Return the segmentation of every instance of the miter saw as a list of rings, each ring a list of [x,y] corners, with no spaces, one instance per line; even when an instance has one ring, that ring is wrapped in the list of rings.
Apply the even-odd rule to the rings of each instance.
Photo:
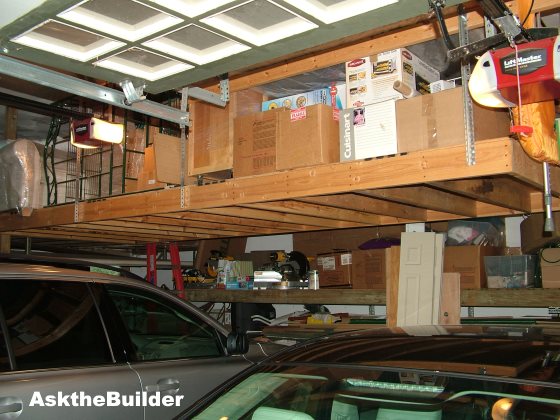
[[[310,266],[307,257],[302,253],[298,251],[294,251],[287,253],[283,251],[274,251],[270,253],[270,262],[263,265],[262,270],[255,271],[254,276],[254,287],[281,288],[300,288],[305,286]]]

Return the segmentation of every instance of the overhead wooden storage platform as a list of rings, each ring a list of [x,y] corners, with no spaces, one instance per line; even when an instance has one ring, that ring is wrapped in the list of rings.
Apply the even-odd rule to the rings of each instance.
[[[368,160],[313,166],[268,174],[227,180],[207,185],[169,188],[37,209],[28,217],[6,213],[0,214],[0,233],[16,236],[79,240],[104,243],[139,244],[147,242],[173,242],[225,237],[251,236],[473,218],[477,217],[517,215],[543,211],[543,165],[529,158],[517,141],[509,138],[497,138],[476,143],[476,165],[467,165],[464,145],[429,150]],[[328,45],[297,57],[287,57],[280,63],[263,63],[263,67],[250,69],[238,74],[230,74],[230,91],[237,92],[333,65],[365,55],[436,39],[440,36],[433,21],[424,16],[415,18]],[[550,166],[554,210],[560,210],[560,168]],[[482,27],[484,22],[475,2],[467,3],[469,28]],[[558,0],[535,0],[532,13],[559,10]],[[449,32],[457,33],[457,13],[451,12],[446,21]],[[200,86],[217,91],[218,81]],[[507,5],[516,9],[516,1],[506,1]]]
[[[275,173],[227,180],[214,184],[180,187],[149,191],[97,200],[38,209],[29,217],[5,213],[0,215],[0,229],[5,233],[16,236],[61,238],[115,243],[172,242],[224,237],[249,236],[350,228],[492,216],[508,216],[543,211],[543,165],[530,159],[516,140],[500,138],[476,143],[476,164],[467,166],[464,146],[435,149],[369,160],[313,166]],[[550,167],[553,190],[553,210],[559,210],[560,168]]]

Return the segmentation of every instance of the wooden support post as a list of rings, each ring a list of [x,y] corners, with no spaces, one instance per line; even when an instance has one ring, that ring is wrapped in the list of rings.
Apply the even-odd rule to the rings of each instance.
[[[400,247],[396,246],[386,249],[386,282],[387,280],[386,289],[386,323],[388,327],[396,327],[397,323],[398,295],[399,278],[400,256]]]
[[[439,325],[458,325],[461,321],[461,313],[460,273],[443,273],[442,285],[440,299],[440,304]]]
[[[11,251],[11,236],[9,235],[4,234],[0,235],[0,253],[5,254],[10,253]]]
[[[6,107],[5,120],[5,138],[14,140],[17,139],[17,109],[10,107]]]

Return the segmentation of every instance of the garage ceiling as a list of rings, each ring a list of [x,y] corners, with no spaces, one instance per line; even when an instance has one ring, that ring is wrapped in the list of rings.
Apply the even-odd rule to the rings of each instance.
[[[154,94],[191,85],[204,80],[242,70],[260,63],[274,61],[336,40],[372,30],[427,13],[429,2],[416,0],[220,0],[213,1],[193,0],[48,0],[20,0],[17,6],[4,8],[0,24],[0,46],[6,55],[80,75],[115,83],[128,79],[136,86],[145,85],[144,91]],[[447,0],[447,6],[459,4],[461,0]]]

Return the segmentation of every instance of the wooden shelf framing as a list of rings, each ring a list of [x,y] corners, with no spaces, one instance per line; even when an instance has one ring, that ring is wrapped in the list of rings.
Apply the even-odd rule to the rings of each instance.
[[[184,241],[210,238],[260,235],[434,221],[499,215],[503,216],[543,211],[543,180],[542,165],[530,159],[515,140],[504,138],[477,143],[477,164],[470,166],[466,164],[464,146],[427,150],[393,157],[301,168],[283,172],[233,179],[209,185],[184,187],[185,201],[181,209],[181,188],[171,188],[78,203],[77,218],[74,204],[37,209],[28,217],[5,213],[0,216],[0,231],[13,235],[65,238],[127,243]],[[551,167],[552,188],[560,187],[560,167]],[[560,209],[557,189],[552,203],[555,210]]]
[[[134,244],[157,241],[164,242],[196,240],[209,238],[251,236],[388,225],[493,216],[509,216],[543,211],[543,173],[541,164],[530,159],[516,141],[508,138],[501,138],[476,143],[477,163],[470,166],[466,163],[464,146],[455,146],[375,159],[315,166],[256,176],[230,179],[223,182],[199,186],[191,185],[184,187],[184,207],[181,207],[181,187],[162,189],[78,203],[78,208],[72,204],[37,209],[28,217],[6,213],[0,214],[0,232],[15,236],[64,238],[103,242]],[[553,208],[559,211],[560,168],[553,166],[550,173],[553,187]]]
[[[385,291],[377,290],[332,289],[307,290],[303,289],[281,290],[229,290],[207,289],[186,289],[186,299],[193,302],[239,302],[243,303],[252,302],[287,304],[329,304],[352,305],[386,305],[386,296]],[[468,307],[516,307],[537,308],[556,307],[560,301],[560,289],[470,289],[461,291],[461,306]]]

